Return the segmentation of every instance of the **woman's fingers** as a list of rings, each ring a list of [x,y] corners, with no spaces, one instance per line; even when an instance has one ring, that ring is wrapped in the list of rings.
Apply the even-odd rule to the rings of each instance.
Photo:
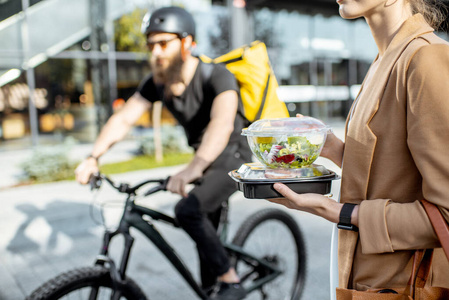
[[[293,200],[293,199],[299,195],[293,191],[288,187],[285,185],[281,183],[275,183],[273,186],[275,190],[279,192],[281,195],[285,197],[286,198],[275,198],[267,199],[271,202],[283,205],[289,208],[295,209],[299,209]]]
[[[282,195],[287,198],[291,199],[298,194],[294,192],[288,187],[284,184],[280,183],[275,183],[273,186],[275,190],[279,192]]]

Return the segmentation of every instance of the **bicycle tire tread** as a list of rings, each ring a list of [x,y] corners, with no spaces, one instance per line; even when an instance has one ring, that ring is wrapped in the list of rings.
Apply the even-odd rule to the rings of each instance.
[[[56,295],[61,293],[63,291],[75,286],[74,290],[82,286],[82,284],[93,282],[99,282],[108,287],[110,284],[109,270],[107,268],[100,266],[92,266],[90,267],[83,267],[74,269],[60,274],[46,282],[31,293],[25,300],[48,300],[59,299]],[[138,285],[130,278],[126,278],[124,286],[125,286],[127,292],[132,295],[133,299],[146,300],[147,298]]]

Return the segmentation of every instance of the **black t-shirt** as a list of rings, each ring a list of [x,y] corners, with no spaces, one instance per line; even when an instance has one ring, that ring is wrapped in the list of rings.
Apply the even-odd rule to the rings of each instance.
[[[151,75],[145,79],[139,84],[138,92],[149,101],[153,103],[158,100],[162,100],[164,104],[182,126],[183,126],[186,133],[189,145],[196,150],[199,146],[206,128],[210,121],[211,108],[214,100],[217,95],[225,91],[232,90],[239,92],[238,84],[233,74],[228,71],[224,65],[214,64],[208,80],[203,79],[204,67],[200,61],[193,77],[191,81],[181,96],[164,97],[163,92],[163,86],[156,87]],[[239,113],[237,113],[234,124],[234,130],[231,135],[229,143],[238,142],[241,138],[241,129],[248,125],[246,119]],[[241,109],[241,102],[239,99],[239,112]]]

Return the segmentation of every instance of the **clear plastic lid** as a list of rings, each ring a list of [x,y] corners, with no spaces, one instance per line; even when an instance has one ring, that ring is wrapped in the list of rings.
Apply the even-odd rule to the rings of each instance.
[[[315,164],[305,167],[297,169],[268,169],[263,165],[259,163],[246,163],[241,165],[239,169],[235,170],[230,173],[230,176],[242,181],[253,182],[273,181],[274,180],[284,181],[304,179],[319,178],[323,178],[328,177],[335,174],[323,166]]]
[[[242,130],[242,135],[247,136],[273,136],[286,135],[290,136],[301,135],[313,132],[319,132],[324,133],[332,129],[328,126],[327,126],[322,122],[312,117],[295,117],[291,118],[267,119],[262,119],[252,123],[249,127]]]

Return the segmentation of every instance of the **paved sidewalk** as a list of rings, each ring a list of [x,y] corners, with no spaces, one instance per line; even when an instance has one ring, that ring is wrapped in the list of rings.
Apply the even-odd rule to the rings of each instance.
[[[101,245],[102,227],[94,221],[100,219],[99,208],[100,204],[106,204],[105,208],[109,225],[113,224],[121,207],[122,196],[109,189],[100,192],[96,201],[92,204],[92,194],[86,186],[81,186],[73,182],[60,182],[21,187],[0,191],[0,300],[23,300],[25,296],[44,282],[57,274],[77,267],[92,265]],[[198,299],[183,279],[152,244],[147,241],[140,233],[134,231],[135,241],[128,273],[143,289],[150,299],[161,300]],[[289,211],[295,218],[300,226],[306,243],[307,259],[307,274],[306,285],[302,299],[329,299],[329,263],[331,224],[324,220],[308,214],[295,211]],[[161,233],[178,252],[196,278],[198,278],[197,257],[194,244],[185,233],[157,221],[156,226]],[[233,237],[238,226],[252,213],[262,208],[270,206],[288,210],[264,200],[246,200],[240,192],[236,192],[231,200],[230,223],[230,237]],[[145,171],[138,171],[111,176],[115,180],[135,183],[147,177],[164,177],[176,171],[179,166]],[[144,200],[145,205],[157,208],[169,215],[173,215],[173,208],[178,198],[168,193],[164,193],[155,198],[149,197]],[[113,257],[117,258],[121,245],[121,238],[111,250]],[[332,193],[338,194],[339,181],[334,181]],[[259,299],[253,294],[248,300]],[[107,199],[111,201],[102,202]]]

